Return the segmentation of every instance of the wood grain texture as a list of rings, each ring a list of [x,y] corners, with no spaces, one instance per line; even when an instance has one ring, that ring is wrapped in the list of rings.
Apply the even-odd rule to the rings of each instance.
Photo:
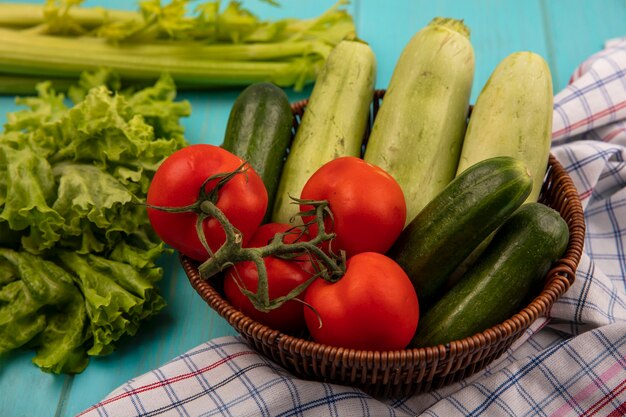
[[[581,0],[531,0],[522,2],[513,0],[394,0],[353,0],[349,9],[355,18],[359,36],[371,45],[377,57],[378,69],[377,88],[386,88],[397,59],[407,41],[435,16],[462,18],[471,29],[471,38],[476,57],[476,71],[472,96],[474,100],[498,62],[510,53],[522,50],[531,50],[545,57],[552,71],[555,91],[562,90],[576,66],[589,55],[601,49],[607,38],[626,35],[626,0],[606,0],[600,3]],[[148,371],[206,340],[235,333],[224,321],[211,311],[190,286],[175,256],[162,259],[166,274],[160,285],[169,306],[161,314],[145,324],[135,337],[124,340],[115,353],[107,357],[93,360],[85,372],[73,377],[44,374],[31,363],[32,352],[16,352],[0,359],[0,417],[68,417],[76,414],[100,399],[130,378]],[[192,116],[183,120],[187,139],[193,143],[221,144],[230,108],[241,89],[234,88],[212,92],[189,92],[180,94],[180,99],[189,99],[193,108]],[[283,0],[281,9],[257,0],[247,0],[246,5],[265,18],[292,17],[304,18],[317,16],[333,4],[335,0]],[[136,3],[123,0],[89,0],[84,4],[134,10]],[[4,123],[6,113],[15,110],[14,97],[0,96],[0,123]],[[286,91],[292,101],[308,96],[309,87],[302,92]]]
[[[544,16],[547,46],[548,59],[552,69],[554,83],[557,91],[566,86],[573,72],[582,61],[603,48],[606,41],[613,38],[626,36],[626,0],[604,0],[600,2],[593,2],[582,0],[541,0],[542,12]]]

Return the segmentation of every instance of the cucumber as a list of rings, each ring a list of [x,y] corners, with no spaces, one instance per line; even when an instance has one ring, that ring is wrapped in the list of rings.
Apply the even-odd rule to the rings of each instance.
[[[422,314],[440,297],[448,279],[455,270],[479,244],[508,218],[523,202],[532,188],[532,181],[524,164],[520,161],[510,157],[497,157],[481,161],[450,182],[405,228],[388,253],[405,271],[411,280],[419,298]]]
[[[483,159],[504,155],[518,158],[525,163],[534,179],[533,189],[526,202],[537,201],[545,175],[550,151],[553,110],[553,90],[551,73],[546,61],[538,54],[531,52],[517,52],[508,56],[499,63],[480,93],[473,108],[462,148],[457,174]]]
[[[539,203],[532,202],[523,205],[499,228],[490,244],[477,262],[458,283],[421,318],[416,334],[411,343],[412,347],[434,346],[473,335],[501,322],[512,316],[539,288],[542,280],[553,263],[560,258],[566,249],[569,237],[568,226],[556,211]]]
[[[298,198],[305,183],[314,172],[330,160],[343,156],[353,156],[360,157],[363,140],[368,122],[369,111],[373,97],[376,74],[376,60],[373,52],[367,44],[361,42],[344,40],[331,51],[323,68],[315,83],[302,119],[292,143],[282,174],[273,210],[273,221],[284,223],[289,221],[298,211],[298,204],[292,204],[290,196]]]
[[[264,222],[270,221],[271,209],[275,197],[288,148],[292,135],[294,116],[287,96],[282,89],[270,83],[256,83],[245,88],[235,101],[231,109],[222,147],[247,161],[254,170],[259,174],[268,192],[268,208]]]
[[[409,41],[397,62],[382,103],[374,122],[364,156],[365,160],[384,169],[395,178],[403,190],[407,203],[407,225],[455,176],[459,156],[466,127],[470,96],[474,73],[474,54],[467,27],[460,20],[436,18]]]

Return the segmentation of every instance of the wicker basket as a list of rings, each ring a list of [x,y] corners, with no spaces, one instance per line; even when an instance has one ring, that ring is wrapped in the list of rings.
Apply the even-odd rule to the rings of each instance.
[[[549,165],[539,201],[559,211],[569,226],[570,238],[566,252],[547,274],[543,290],[527,306],[507,320],[480,333],[445,345],[396,351],[366,351],[327,346],[302,338],[291,336],[272,329],[249,318],[233,307],[223,297],[217,284],[202,279],[198,274],[197,263],[181,256],[181,262],[191,284],[201,297],[258,351],[298,376],[304,378],[358,387],[375,396],[384,397],[406,395],[438,388],[460,380],[480,370],[497,358],[540,316],[547,312],[555,301],[569,288],[575,278],[575,272],[582,252],[585,229],[582,207],[576,190],[571,179],[553,155],[549,155]],[[296,129],[307,102],[303,100],[292,105],[296,120]],[[375,96],[370,121],[374,118],[384,94],[384,90],[378,90]]]

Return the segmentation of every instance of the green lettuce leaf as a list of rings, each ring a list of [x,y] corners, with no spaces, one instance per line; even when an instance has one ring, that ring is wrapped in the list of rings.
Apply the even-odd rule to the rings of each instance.
[[[65,219],[63,231],[64,235],[61,245],[65,247],[74,247],[79,253],[102,252],[107,245],[111,245],[124,238],[126,234],[132,233],[138,229],[148,225],[143,206],[128,203],[137,203],[138,199],[122,184],[110,174],[92,165],[69,163],[60,163],[55,166],[53,171],[58,181],[58,191],[57,198],[52,205],[53,209]]]
[[[3,171],[4,186],[3,193],[0,197],[1,208],[0,219],[6,221],[11,229],[18,231],[28,229],[28,237],[24,237],[23,244],[36,253],[40,253],[44,250],[52,247],[60,238],[64,220],[49,204],[55,197],[55,183],[51,167],[48,161],[28,147],[21,149],[14,149],[7,146],[0,145],[0,167]]]
[[[172,78],[164,74],[155,85],[135,92],[123,94],[112,94],[104,85],[90,89],[83,100],[56,120],[42,125],[41,130],[48,137],[54,137],[59,150],[49,157],[53,161],[70,160],[92,164],[112,174],[135,194],[145,195],[149,185],[149,181],[164,158],[185,145],[184,131],[179,119],[189,115],[192,110],[188,101],[175,102],[176,90]]]
[[[159,311],[165,306],[164,300],[159,294],[153,283],[160,278],[162,271],[158,267],[137,269],[128,264],[108,259],[91,254],[85,255],[80,255],[74,252],[60,252],[59,256],[66,268],[73,272],[77,283],[85,297],[87,312],[91,321],[91,328],[93,335],[93,347],[87,352],[91,355],[101,355],[110,353],[114,342],[118,340],[124,334],[134,335],[138,330],[140,322]]]
[[[35,348],[34,363],[46,372],[80,373],[87,365],[90,356],[112,353],[119,338],[137,333],[142,321],[162,310],[166,304],[156,284],[164,275],[156,260],[167,250],[150,226],[144,204],[149,183],[157,168],[167,156],[186,145],[180,118],[190,114],[189,102],[176,102],[176,88],[170,77],[164,76],[152,86],[137,90],[118,91],[115,75],[103,70],[83,75],[79,84],[70,90],[73,106],[67,106],[67,98],[53,90],[49,83],[39,84],[39,96],[16,100],[26,108],[8,115],[4,130],[0,135],[0,354],[19,348]]]
[[[101,69],[93,72],[86,72],[82,74],[76,84],[69,86],[67,94],[71,101],[75,104],[82,102],[91,89],[102,86],[106,87],[108,90],[118,92],[122,89],[120,77],[117,73],[105,69]]]
[[[85,305],[81,294],[68,273],[56,264],[29,253],[0,248],[0,268],[4,275],[13,275],[12,280],[0,288],[0,353],[4,353],[28,344],[37,346],[37,353],[33,361],[45,371],[75,373],[83,370],[88,362],[86,350],[83,344],[87,337]]]
[[[89,360],[86,349],[85,342],[91,337],[86,308],[82,295],[78,292],[72,292],[72,298],[59,312],[48,313],[46,326],[38,336],[36,344],[36,354],[32,361],[44,371],[55,373],[78,373],[83,371],[88,364]]]
[[[44,124],[55,120],[64,115],[67,110],[64,100],[65,96],[54,91],[50,82],[44,82],[37,86],[38,95],[31,97],[18,97],[15,103],[28,108],[7,114],[7,122],[5,125],[5,132],[9,132],[13,131],[18,132],[35,132]]]
[[[165,251],[164,243],[161,242],[154,244],[155,239],[147,234],[142,233],[138,233],[130,238],[118,243],[110,254],[109,259],[128,264],[140,270],[152,268]],[[158,275],[154,273],[145,276],[151,279],[158,279]],[[129,243],[133,240],[134,244]],[[166,252],[172,252],[171,249]]]

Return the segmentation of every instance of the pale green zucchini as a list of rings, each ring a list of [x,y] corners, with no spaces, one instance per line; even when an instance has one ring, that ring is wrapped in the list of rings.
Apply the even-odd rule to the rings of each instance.
[[[497,156],[509,156],[522,160],[530,171],[533,178],[533,189],[526,202],[537,201],[546,170],[550,151],[553,108],[553,88],[550,70],[545,60],[538,54],[531,52],[516,52],[503,59],[495,69],[479,95],[472,112],[462,148],[457,175],[469,167],[482,160]]]
[[[412,38],[404,49],[397,63],[372,129],[364,157],[365,160],[384,169],[393,176],[403,189],[407,203],[407,225],[455,176],[458,160],[465,131],[474,71],[474,53],[469,38],[469,31],[461,20],[436,18]]]
[[[272,221],[286,223],[298,212],[298,205],[294,204],[290,197],[299,198],[302,188],[311,175],[326,162],[342,156],[360,156],[370,108],[373,97],[376,74],[376,60],[373,52],[367,44],[356,41],[342,41],[330,52],[324,67],[316,81],[284,166],[273,210]]]

